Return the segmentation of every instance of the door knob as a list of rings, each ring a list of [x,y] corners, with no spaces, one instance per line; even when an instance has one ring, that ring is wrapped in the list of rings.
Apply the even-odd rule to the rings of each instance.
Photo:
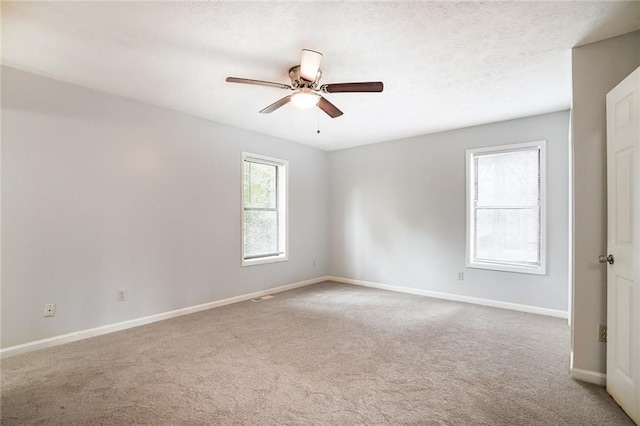
[[[615,260],[613,255],[611,254],[607,255],[609,256],[601,255],[599,257],[599,263],[603,263],[607,262],[610,264],[614,264],[614,262]]]

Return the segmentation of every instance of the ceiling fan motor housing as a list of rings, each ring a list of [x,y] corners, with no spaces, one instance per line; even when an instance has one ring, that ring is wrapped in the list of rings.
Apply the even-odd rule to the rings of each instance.
[[[319,69],[314,83],[305,79],[300,75],[300,65],[297,65],[290,68],[288,73],[291,80],[292,86],[294,89],[301,88],[306,88],[314,90],[318,87],[318,83],[322,75],[321,69]]]

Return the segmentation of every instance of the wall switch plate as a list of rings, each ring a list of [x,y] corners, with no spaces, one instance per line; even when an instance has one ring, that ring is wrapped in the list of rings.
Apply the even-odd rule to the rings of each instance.
[[[117,301],[124,301],[126,299],[125,290],[117,290]]]
[[[54,304],[45,304],[44,313],[44,317],[54,317],[55,315],[56,305]]]
[[[601,342],[606,343],[607,341],[607,326],[605,325],[599,325],[598,328],[598,341]]]
[[[457,280],[464,280],[464,272],[458,272],[458,276]]]

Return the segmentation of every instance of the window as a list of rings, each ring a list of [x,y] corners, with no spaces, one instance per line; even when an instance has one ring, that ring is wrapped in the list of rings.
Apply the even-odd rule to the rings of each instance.
[[[243,207],[243,250],[242,265],[250,265],[287,260],[287,246],[286,242],[287,234],[287,161],[253,154],[243,153],[243,187],[242,191]]]
[[[466,150],[467,183],[467,267],[545,275],[546,271],[545,159],[546,141],[535,142],[469,150]]]

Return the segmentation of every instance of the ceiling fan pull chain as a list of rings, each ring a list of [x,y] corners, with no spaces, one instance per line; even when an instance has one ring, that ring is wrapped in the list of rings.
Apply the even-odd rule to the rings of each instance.
[[[317,113],[317,134],[320,134],[319,122],[319,118],[320,114],[319,115],[320,109],[316,109]]]

